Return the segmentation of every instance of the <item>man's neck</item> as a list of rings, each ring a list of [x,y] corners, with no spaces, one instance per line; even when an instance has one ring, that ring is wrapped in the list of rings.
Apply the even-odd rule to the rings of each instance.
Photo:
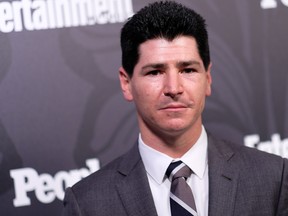
[[[179,158],[181,157],[196,143],[200,136],[202,131],[202,124],[201,126],[195,129],[191,132],[177,135],[165,134],[167,133],[159,134],[156,135],[152,133],[146,133],[141,131],[141,135],[142,139],[146,145],[173,158]]]

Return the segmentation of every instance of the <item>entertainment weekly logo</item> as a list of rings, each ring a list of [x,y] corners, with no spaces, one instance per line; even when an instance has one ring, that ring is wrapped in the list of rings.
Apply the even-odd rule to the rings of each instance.
[[[263,151],[281,156],[285,158],[288,158],[288,138],[281,140],[281,139],[280,135],[276,133],[271,136],[271,140],[265,141],[260,142],[260,136],[256,134],[250,135],[244,137],[244,144],[249,147],[256,148]]]
[[[260,4],[262,9],[270,9],[277,8],[279,3],[281,2],[282,4],[283,5],[287,7],[288,7],[288,0],[261,0],[261,3]]]
[[[6,33],[15,32],[20,32],[26,30],[31,31],[62,28],[84,26],[99,24],[118,23],[124,22],[128,18],[133,15],[133,9],[132,0],[19,0],[15,1],[0,1],[0,32]]]
[[[14,207],[31,206],[31,201],[30,197],[33,192],[37,200],[42,203],[47,204],[52,203],[56,199],[63,200],[66,188],[72,186],[72,185],[96,171],[100,169],[100,165],[99,160],[95,158],[96,159],[87,159],[86,164],[87,168],[74,169],[69,171],[59,171],[53,176],[47,173],[39,174],[35,169],[31,168],[25,168],[10,170],[10,175],[14,182],[15,196],[13,203]]]

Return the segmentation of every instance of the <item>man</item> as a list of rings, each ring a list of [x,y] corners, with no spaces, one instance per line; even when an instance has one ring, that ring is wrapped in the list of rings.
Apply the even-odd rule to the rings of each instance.
[[[145,7],[133,16],[124,26],[121,33],[122,66],[119,70],[119,77],[124,99],[135,102],[140,132],[138,143],[128,153],[117,159],[72,187],[67,189],[64,201],[64,215],[74,216],[120,216],[124,215],[137,216],[170,216],[192,215],[205,216],[244,216],[248,215],[259,216],[288,215],[288,162],[280,157],[226,142],[217,140],[207,133],[202,123],[201,115],[204,108],[205,98],[211,94],[211,65],[209,53],[208,38],[204,19],[192,10],[173,2],[156,2]]]

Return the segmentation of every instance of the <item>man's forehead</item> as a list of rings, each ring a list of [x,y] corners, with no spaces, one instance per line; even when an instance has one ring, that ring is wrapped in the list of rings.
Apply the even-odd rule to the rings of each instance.
[[[156,57],[156,58],[160,57],[156,55],[160,55],[162,56],[174,54],[175,56],[177,55],[181,55],[181,56],[186,54],[189,55],[193,55],[197,58],[200,57],[198,47],[196,41],[193,37],[183,36],[179,37],[178,37],[171,41],[168,40],[163,38],[157,38],[148,40],[139,45],[138,51],[139,57],[141,57],[151,55]]]

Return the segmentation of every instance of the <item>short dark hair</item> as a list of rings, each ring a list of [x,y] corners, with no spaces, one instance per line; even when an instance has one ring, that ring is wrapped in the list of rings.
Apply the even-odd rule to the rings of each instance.
[[[210,57],[208,39],[208,35],[204,18],[193,10],[173,1],[162,1],[158,2],[155,2],[143,8],[126,21],[121,31],[122,65],[131,78],[132,77],[134,68],[139,59],[139,45],[148,40],[158,38],[163,38],[171,41],[178,36],[190,36],[194,37],[197,43],[199,54],[203,62],[205,69],[207,70],[210,63]]]

